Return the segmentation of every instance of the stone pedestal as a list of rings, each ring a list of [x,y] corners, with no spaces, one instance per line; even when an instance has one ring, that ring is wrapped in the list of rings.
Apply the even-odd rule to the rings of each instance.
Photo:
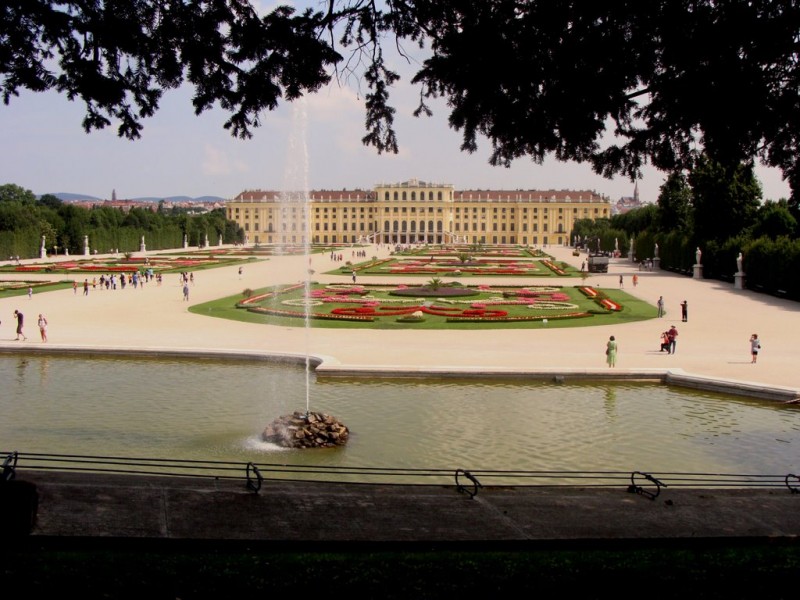
[[[653,257],[653,270],[659,270],[660,268],[660,259],[659,257],[655,257],[654,259]]]
[[[693,267],[693,278],[696,279],[702,279],[703,277],[703,268],[702,264],[695,264]]]
[[[734,274],[735,280],[734,284],[736,289],[743,290],[745,283],[745,272],[738,272]]]

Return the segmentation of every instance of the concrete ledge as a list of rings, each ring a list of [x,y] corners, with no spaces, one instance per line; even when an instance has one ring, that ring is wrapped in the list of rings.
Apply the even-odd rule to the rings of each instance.
[[[307,360],[319,379],[351,378],[424,379],[428,378],[510,380],[549,382],[561,384],[580,382],[612,382],[616,381],[660,383],[694,389],[790,403],[800,403],[800,390],[783,386],[770,386],[758,383],[692,375],[681,369],[602,369],[534,368],[530,369],[469,366],[441,366],[343,365],[335,357],[324,355],[310,355]],[[50,345],[19,348],[0,346],[0,354],[79,355],[87,358],[116,356],[123,357],[182,358],[254,361],[300,366],[306,365],[305,354],[250,351],[246,350],[184,349],[158,347],[140,348]]]
[[[767,386],[758,383],[739,381],[733,381],[693,375],[677,371],[669,371],[664,379],[666,384],[707,391],[711,391],[790,403],[800,402],[800,394],[798,390],[781,386]]]
[[[452,486],[375,485],[267,481],[259,494],[246,491],[243,481],[78,473],[22,472],[18,475],[34,483],[40,491],[39,513],[33,536],[192,540],[225,540],[317,543],[322,542],[388,542],[467,543],[602,540],[730,538],[796,539],[800,534],[799,496],[784,488],[758,489],[666,489],[655,501],[627,491],[625,487],[602,489],[594,487],[486,487],[473,500]]]

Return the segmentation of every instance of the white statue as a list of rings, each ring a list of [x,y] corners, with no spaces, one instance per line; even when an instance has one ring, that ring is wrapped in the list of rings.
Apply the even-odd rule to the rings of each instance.
[[[657,243],[655,243],[654,248],[654,258],[658,258],[659,256],[659,247]]]
[[[697,247],[696,250],[695,254],[696,258],[696,264],[701,264],[701,261],[702,253],[699,247]]]
[[[743,256],[741,252],[737,256],[736,260],[737,268],[737,273],[743,273]]]

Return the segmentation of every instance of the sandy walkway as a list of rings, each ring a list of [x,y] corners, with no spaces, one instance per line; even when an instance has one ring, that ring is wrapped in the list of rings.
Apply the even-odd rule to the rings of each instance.
[[[351,331],[270,326],[258,326],[188,313],[188,305],[240,293],[244,288],[301,280],[308,266],[305,257],[277,257],[247,265],[240,279],[237,266],[196,272],[189,303],[183,301],[177,274],[165,275],[162,287],[150,282],[143,290],[91,291],[85,298],[81,291],[64,290],[0,300],[0,351],[43,349],[36,326],[37,314],[44,313],[50,322],[48,348],[116,349],[276,353],[304,355],[307,349],[330,365],[357,367],[389,367],[411,371],[433,367],[462,369],[477,373],[508,370],[606,371],[604,349],[609,335],[615,335],[620,347],[617,371],[644,369],[679,369],[702,376],[800,389],[800,349],[793,336],[800,330],[800,304],[747,291],[735,291],[732,285],[717,281],[697,280],[665,272],[639,272],[639,286],[633,289],[630,275],[639,270],[625,259],[613,261],[608,274],[591,276],[586,282],[597,287],[618,287],[619,274],[624,274],[626,291],[653,304],[663,294],[668,315],[662,319],[622,325],[543,330],[437,331]],[[659,333],[673,324],[680,329],[676,355],[658,352]],[[17,308],[25,313],[27,342],[15,342],[13,311]],[[755,331],[764,342],[758,365],[750,364],[748,339]],[[326,255],[314,255],[310,261],[318,274],[336,267]],[[548,248],[558,259],[574,263],[583,259],[572,256],[569,248]],[[679,303],[686,298],[689,304],[689,321],[681,324]],[[347,277],[316,275],[318,281],[347,282]],[[492,279],[486,283],[524,283],[518,279]],[[368,249],[368,256],[388,254],[385,250]],[[576,285],[580,280],[570,279],[568,285]],[[20,279],[4,274],[0,279]],[[538,283],[552,283],[552,277]],[[379,282],[371,277],[361,281]]]

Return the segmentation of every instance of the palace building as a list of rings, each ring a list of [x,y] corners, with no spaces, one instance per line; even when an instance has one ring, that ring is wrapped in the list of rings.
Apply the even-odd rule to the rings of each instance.
[[[456,191],[452,184],[430,183],[413,179],[402,183],[377,185],[371,190],[314,190],[306,194],[256,190],[244,191],[225,204],[226,216],[244,229],[248,243],[271,244],[303,244],[308,237],[313,244],[347,244],[364,242],[398,244],[440,244],[461,243],[541,245],[569,243],[569,234],[575,220],[611,217],[611,205],[609,199],[593,191],[475,190]]]

